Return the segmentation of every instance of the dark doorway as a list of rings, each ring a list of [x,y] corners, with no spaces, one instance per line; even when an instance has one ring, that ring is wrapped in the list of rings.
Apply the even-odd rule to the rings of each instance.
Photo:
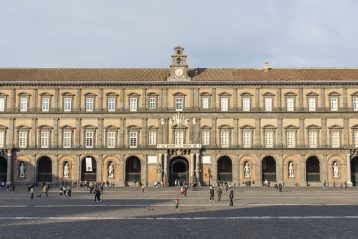
[[[262,180],[263,182],[266,180],[270,182],[276,182],[276,164],[275,159],[271,156],[266,156],[262,161]]]
[[[82,159],[81,168],[81,181],[83,181],[96,182],[97,178],[96,177],[96,161],[94,157],[88,156]]]
[[[232,181],[232,162],[230,158],[226,156],[222,156],[224,157],[220,157],[217,164],[218,180],[218,181],[223,182],[228,182]]]
[[[316,156],[312,156],[308,158],[306,162],[306,181],[309,182],[320,182],[320,166],[318,158]]]
[[[353,186],[357,186],[358,184],[358,156],[354,157],[351,161],[351,180],[353,184]]]
[[[2,157],[0,157],[0,183],[4,182],[4,184],[7,180],[7,159],[6,159]]]
[[[37,173],[38,171],[37,178],[37,182],[51,182],[52,180],[52,161],[49,157],[45,156],[39,158],[37,166],[38,168]]]
[[[138,182],[141,182],[141,162],[139,158],[135,156],[130,156],[126,161],[126,170],[125,181],[128,182],[134,181]]]
[[[170,163],[170,169],[169,184],[171,185],[175,185],[175,181],[176,179],[180,181],[180,183],[184,183],[184,182],[188,183],[189,181],[189,164],[185,157],[176,157],[172,159]]]

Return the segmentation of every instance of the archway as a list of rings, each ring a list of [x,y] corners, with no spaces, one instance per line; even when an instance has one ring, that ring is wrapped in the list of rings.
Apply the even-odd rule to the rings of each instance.
[[[49,157],[45,156],[41,157],[40,157],[37,164],[37,182],[51,182],[52,180],[52,161]]]
[[[218,173],[217,177],[218,181],[223,182],[228,182],[232,181],[232,163],[231,159],[227,156],[223,156],[219,158],[217,165],[217,173]]]
[[[266,156],[268,157],[263,158],[262,163],[262,180],[263,182],[266,180],[270,182],[276,182],[276,163],[275,159],[271,156]]]
[[[351,161],[351,180],[353,184],[353,186],[357,186],[358,184],[358,156],[354,157],[353,158]]]
[[[175,185],[175,181],[176,179],[180,181],[181,183],[188,182],[189,182],[189,164],[186,158],[179,156],[173,158],[170,163],[170,167],[169,184],[171,185]]]
[[[7,159],[6,159],[2,157],[0,157],[0,183],[6,182],[7,178]]]
[[[81,164],[81,181],[90,181],[95,182],[97,178],[96,177],[96,161],[94,157],[88,156],[84,158],[83,157]]]
[[[309,182],[320,182],[320,164],[318,159],[316,156],[312,156],[308,158],[306,162],[306,181]]]
[[[126,168],[125,181],[128,182],[134,181],[139,182],[141,182],[141,162],[139,158],[135,156],[130,156],[126,161]]]

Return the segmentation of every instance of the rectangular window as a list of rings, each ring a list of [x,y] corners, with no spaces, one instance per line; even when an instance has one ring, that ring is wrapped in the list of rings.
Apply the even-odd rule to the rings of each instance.
[[[334,130],[333,132],[332,130],[331,141],[332,148],[339,148],[340,146],[340,132],[338,130]]]
[[[287,111],[294,111],[294,98],[290,97],[286,99],[286,103]]]
[[[150,131],[149,134],[149,145],[156,145],[156,131]]]
[[[338,98],[334,97],[333,96],[330,100],[330,103],[331,111],[338,111]]]
[[[225,130],[222,130],[220,135],[221,137],[220,136],[220,141],[221,147],[227,148],[228,146],[229,148],[229,131]]]
[[[23,97],[21,98],[20,99],[20,111],[27,111],[28,109],[28,99],[27,97]]]
[[[174,137],[175,137],[174,141],[175,140],[174,144],[175,142],[175,145],[183,145],[184,143],[184,131],[180,130],[176,130],[175,133]]]
[[[287,131],[287,147],[290,148],[295,148],[296,144],[296,132],[294,131]]]
[[[274,132],[270,130],[266,130],[265,133],[264,138],[265,142],[264,143],[266,148],[272,148],[273,146],[273,134]]]
[[[243,97],[243,111],[250,111],[250,106],[251,106],[250,102],[250,98],[245,97],[244,99]]]
[[[353,98],[353,109],[354,111],[358,111],[358,97],[354,97],[356,98]]]
[[[358,130],[355,130],[354,133],[354,140],[355,148],[358,148]]]
[[[113,131],[108,131],[107,134],[107,147],[110,148],[115,148],[115,132]]]
[[[115,106],[116,108],[115,103],[115,99],[117,98],[113,97],[109,97],[108,100],[108,111],[110,112],[114,112],[115,110]]]
[[[156,98],[154,97],[150,97],[149,100],[149,109],[153,109],[151,110],[156,109]]]
[[[209,109],[209,98],[207,97],[203,97],[202,100],[202,108],[205,109]]]
[[[41,137],[40,142],[41,140],[40,144],[41,148],[48,148],[49,146],[49,131],[41,131]]]
[[[5,98],[0,98],[0,109],[1,113],[3,111],[5,111]]]
[[[72,107],[71,104],[72,102],[72,98],[68,97],[65,97],[64,100],[64,111],[66,112],[70,112]]]
[[[94,144],[94,132],[92,131],[86,131],[85,134],[85,144],[86,148],[93,148]]]
[[[317,130],[309,130],[309,147],[312,148],[317,148],[318,143],[318,139],[317,134],[318,136]]]
[[[42,111],[44,112],[48,112],[50,107],[50,99],[47,97],[43,98],[42,99]]]
[[[202,144],[205,145],[210,145],[210,132],[209,130],[205,130],[203,131],[202,132]]]
[[[229,105],[229,99],[225,97],[222,97],[221,100],[221,111],[225,111],[224,112],[228,111]]]
[[[137,98],[130,98],[130,111],[132,112],[136,112],[137,110],[137,100],[138,102]]]
[[[137,146],[137,132],[130,132],[129,135],[129,141],[130,139],[129,146],[132,148],[136,148]]]
[[[176,97],[175,100],[175,110],[178,111],[182,111],[184,106],[184,99],[181,97]]]
[[[5,132],[6,131],[2,130],[0,132],[0,148],[6,147],[5,146]]]
[[[311,97],[309,98],[308,99],[308,105],[309,111],[316,111],[316,98],[312,97]]]
[[[71,131],[64,131],[63,134],[63,147],[66,148],[71,148]]]
[[[88,112],[92,112],[94,108],[94,98],[89,97],[87,98],[86,99],[86,111]]]
[[[26,148],[27,146],[27,131],[20,131],[19,134],[19,147],[22,148]]]
[[[265,111],[272,111],[272,98],[270,97],[266,97],[265,100]]]
[[[250,148],[252,144],[252,130],[250,129],[247,129],[243,130],[243,147],[246,148]]]

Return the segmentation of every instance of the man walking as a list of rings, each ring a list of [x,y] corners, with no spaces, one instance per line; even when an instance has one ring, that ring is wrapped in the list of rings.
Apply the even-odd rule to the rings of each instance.
[[[234,193],[232,188],[230,188],[229,196],[230,202],[230,206],[233,206],[233,203]]]
[[[210,195],[210,201],[212,201],[213,203],[214,199],[214,190],[213,186],[210,186],[210,191],[209,189]]]
[[[220,186],[219,186],[217,190],[218,199],[219,203],[221,200],[222,190]]]
[[[34,188],[32,184],[29,188],[29,193],[30,191],[31,197],[29,198],[33,199],[34,197]]]

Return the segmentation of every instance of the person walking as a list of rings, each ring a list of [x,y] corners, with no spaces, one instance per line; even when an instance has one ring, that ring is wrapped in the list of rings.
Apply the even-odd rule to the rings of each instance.
[[[178,196],[175,201],[176,206],[175,204],[176,210],[177,211],[179,211],[179,207],[180,203]]]
[[[219,203],[221,200],[222,190],[220,186],[219,186],[217,190],[218,199]]]
[[[95,202],[101,202],[101,197],[100,199],[101,193],[101,192],[99,188],[97,186],[94,191],[95,197]]]
[[[34,197],[34,188],[32,184],[29,188],[29,193],[30,191],[31,197],[29,198],[33,199]]]
[[[145,187],[143,183],[141,187],[142,193],[144,193],[145,189]]]
[[[229,195],[230,202],[230,206],[233,206],[233,203],[234,193],[232,188],[230,188]]]
[[[44,184],[42,188],[42,192],[41,197],[43,193],[44,194],[45,194],[48,199],[48,188],[46,184]]]
[[[210,197],[210,201],[212,201],[213,203],[214,199],[214,190],[213,186],[210,186],[210,191],[209,189]]]

